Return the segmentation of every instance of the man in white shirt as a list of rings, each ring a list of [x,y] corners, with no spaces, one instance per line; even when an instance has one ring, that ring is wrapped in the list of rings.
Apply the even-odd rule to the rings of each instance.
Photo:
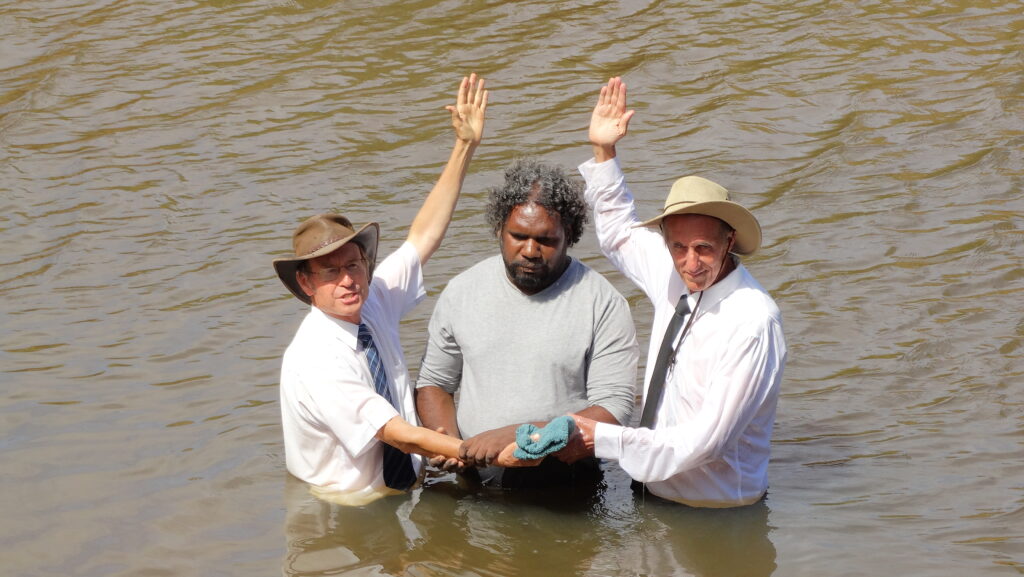
[[[697,507],[731,507],[756,503],[766,494],[770,442],[780,384],[787,353],[779,308],[741,263],[737,255],[751,255],[761,244],[760,224],[748,210],[730,200],[726,189],[702,177],[688,176],[675,181],[661,214],[643,223],[636,215],[634,202],[616,158],[615,144],[625,135],[633,111],[626,109],[626,87],[619,78],[613,78],[602,89],[588,130],[595,157],[579,167],[587,183],[586,200],[593,208],[600,249],[619,270],[642,289],[655,306],[645,383],[644,410],[640,428],[620,427],[575,416],[584,440],[597,457],[615,459],[636,482],[633,486],[659,497]]]
[[[321,214],[304,221],[293,234],[294,256],[274,260],[275,271],[288,289],[303,302],[312,306],[283,357],[281,377],[281,405],[287,470],[314,486],[317,495],[343,504],[360,505],[389,494],[407,490],[417,482],[423,467],[419,455],[457,457],[461,442],[452,437],[417,426],[413,394],[399,340],[399,320],[425,296],[421,268],[440,245],[450,221],[470,160],[482,136],[487,96],[483,80],[473,75],[462,80],[455,106],[448,106],[457,139],[443,172],[412,223],[405,244],[378,264],[376,260],[379,226],[372,222],[357,229],[341,214]]]

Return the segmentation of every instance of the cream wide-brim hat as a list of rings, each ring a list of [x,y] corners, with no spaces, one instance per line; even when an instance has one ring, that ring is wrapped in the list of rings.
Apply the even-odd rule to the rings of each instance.
[[[379,239],[379,224],[371,222],[356,230],[348,219],[342,215],[330,213],[317,215],[308,219],[299,225],[293,235],[294,257],[281,258],[273,260],[273,265],[278,276],[291,293],[307,304],[311,304],[311,299],[302,289],[296,277],[296,271],[302,262],[332,253],[349,242],[355,242],[362,247],[368,262],[368,267],[371,277],[374,269]]]
[[[761,229],[757,219],[744,207],[730,200],[728,190],[714,182],[698,176],[684,176],[675,181],[665,202],[662,213],[656,217],[638,224],[645,227],[660,226],[664,218],[672,215],[693,214],[715,217],[725,222],[736,231],[732,252],[742,255],[750,255],[757,251],[760,246],[762,238]]]

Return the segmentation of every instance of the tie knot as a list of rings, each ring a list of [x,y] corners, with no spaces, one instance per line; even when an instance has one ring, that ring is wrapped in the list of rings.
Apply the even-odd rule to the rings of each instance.
[[[358,330],[357,337],[360,342],[365,346],[372,341],[372,337],[366,324],[358,324]]]
[[[689,314],[690,310],[686,292],[680,298],[678,302],[675,310],[677,315],[682,316]]]

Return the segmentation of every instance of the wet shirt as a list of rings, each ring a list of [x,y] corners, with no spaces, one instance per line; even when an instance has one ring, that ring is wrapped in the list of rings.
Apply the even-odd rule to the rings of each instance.
[[[675,362],[666,378],[664,394],[654,429],[618,427],[599,423],[595,430],[595,455],[618,460],[622,468],[657,496],[696,506],[722,507],[754,503],[766,493],[770,443],[780,384],[787,353],[779,308],[743,265],[739,265],[732,273],[705,291],[698,308],[696,293],[687,296],[694,318],[690,331],[677,349]],[[655,306],[645,383],[649,381],[662,338],[680,296],[687,291],[660,234],[645,227],[636,228],[635,204],[616,159],[597,164],[593,159],[579,167],[587,183],[586,200],[594,209],[596,231],[602,251],[620,271],[641,288]]]
[[[368,296],[361,311],[362,322],[368,325],[399,400],[399,411],[376,392],[365,355],[357,341],[358,325],[332,317],[312,306],[284,355],[280,385],[282,420],[287,468],[295,476],[326,491],[349,496],[355,503],[387,491],[382,478],[382,443],[374,437],[381,427],[397,414],[412,424],[417,424],[412,390],[399,338],[399,320],[425,296],[418,252],[413,245],[407,242],[376,267]],[[412,456],[417,471],[422,470],[422,459],[417,455]]]

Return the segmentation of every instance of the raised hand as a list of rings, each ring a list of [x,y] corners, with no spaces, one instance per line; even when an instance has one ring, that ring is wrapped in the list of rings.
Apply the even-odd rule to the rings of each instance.
[[[426,264],[442,242],[456,205],[468,167],[477,146],[482,138],[487,97],[483,79],[478,80],[474,73],[467,78],[462,78],[455,106],[445,106],[451,113],[453,126],[457,137],[447,164],[414,220],[409,230],[408,241],[412,243],[418,252],[421,264]]]
[[[627,132],[629,122],[635,111],[626,109],[626,86],[620,77],[613,77],[601,88],[598,100],[592,114],[589,130],[589,140],[595,147],[606,148],[612,148]]]
[[[483,78],[478,78],[473,72],[468,78],[464,77],[460,85],[455,106],[445,106],[452,114],[452,123],[458,139],[475,146],[481,141],[483,134],[488,91],[484,89],[485,83]]]

